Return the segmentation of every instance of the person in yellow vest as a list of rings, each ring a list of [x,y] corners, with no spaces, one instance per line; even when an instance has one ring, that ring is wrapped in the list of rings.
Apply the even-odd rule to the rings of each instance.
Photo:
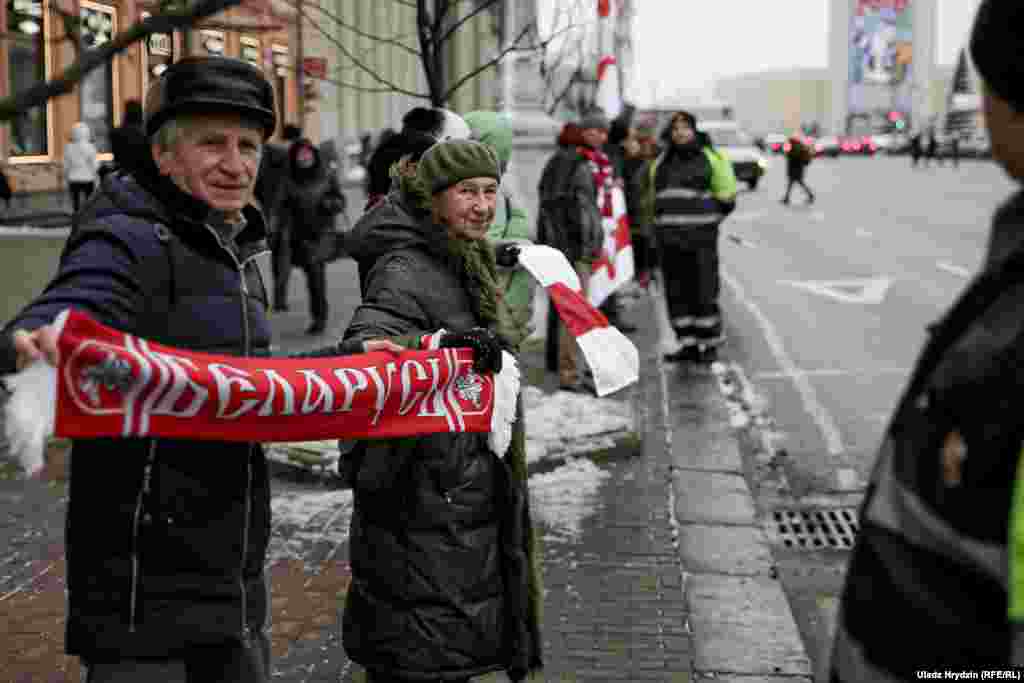
[[[930,330],[930,336],[884,436],[860,515],[860,530],[847,572],[830,665],[831,683],[917,681],[919,671],[976,671],[1024,665],[1024,469],[1021,464],[1024,429],[1019,398],[1024,394],[1024,213],[1024,194],[1018,190],[995,214],[983,267],[951,309]],[[1013,180],[1024,183],[1024,3],[1016,0],[982,0],[970,40],[971,54],[984,83],[983,105],[994,156]]]
[[[640,221],[652,238],[655,257],[654,267],[660,269],[670,321],[677,337],[678,350],[668,355],[669,360],[712,361],[724,338],[719,304],[720,280],[718,250],[719,225],[736,207],[737,184],[731,161],[712,146],[708,136],[698,131],[696,118],[690,112],[680,111],[673,115],[663,135],[665,150],[640,171]]]

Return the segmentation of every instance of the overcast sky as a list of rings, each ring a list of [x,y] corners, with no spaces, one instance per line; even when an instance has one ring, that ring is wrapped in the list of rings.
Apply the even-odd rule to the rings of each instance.
[[[693,93],[707,92],[716,77],[774,69],[826,66],[829,34],[828,0],[635,0],[637,16],[634,31],[635,54],[633,97],[640,105],[648,102],[657,81],[657,96],[669,96],[676,92]],[[938,4],[938,26],[937,57],[939,64],[953,64],[966,38],[979,0],[935,0]]]

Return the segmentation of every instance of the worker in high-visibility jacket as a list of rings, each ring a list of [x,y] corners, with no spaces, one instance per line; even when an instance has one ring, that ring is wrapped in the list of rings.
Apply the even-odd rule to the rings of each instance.
[[[708,136],[697,129],[697,120],[690,112],[680,111],[673,115],[663,135],[665,150],[637,174],[640,178],[639,198],[641,223],[652,236],[655,268],[662,280],[661,289],[666,299],[669,319],[676,336],[677,350],[669,354],[668,360],[712,360],[724,337],[719,303],[720,281],[718,244],[720,223],[736,208],[737,183],[731,161],[720,151],[713,147]]]
[[[1024,210],[1024,193],[1019,191],[995,213],[985,264],[950,311],[929,329],[930,336],[885,434],[860,514],[860,532],[848,567],[831,660],[831,682],[856,683],[918,680],[918,671],[1000,669],[1024,664],[1024,465]],[[994,157],[1015,181],[1024,183],[1024,31],[1024,4],[1016,0],[982,0],[970,41],[971,54],[984,82],[984,104]]]

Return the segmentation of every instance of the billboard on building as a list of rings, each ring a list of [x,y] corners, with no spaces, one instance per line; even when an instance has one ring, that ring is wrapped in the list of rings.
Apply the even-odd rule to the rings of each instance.
[[[849,36],[850,42],[849,116],[870,120],[887,118],[890,112],[900,112],[908,121],[912,115],[913,55],[913,0],[854,0]]]

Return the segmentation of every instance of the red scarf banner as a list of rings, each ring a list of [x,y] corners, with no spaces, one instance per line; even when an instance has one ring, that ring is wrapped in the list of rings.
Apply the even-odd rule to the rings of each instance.
[[[495,376],[474,373],[471,349],[435,349],[394,354],[383,352],[314,359],[264,358],[205,354],[162,345],[107,327],[78,311],[66,311],[54,323],[60,328],[58,367],[39,362],[3,380],[12,394],[4,408],[5,428],[13,452],[30,474],[42,466],[42,451],[49,435],[70,438],[121,437],[160,437],[226,441],[288,442],[330,439],[394,438],[444,432],[490,432],[490,446],[501,455],[507,449],[519,386],[519,370],[512,355],[504,356],[502,372]],[[435,335],[423,337],[422,345],[435,347]]]

